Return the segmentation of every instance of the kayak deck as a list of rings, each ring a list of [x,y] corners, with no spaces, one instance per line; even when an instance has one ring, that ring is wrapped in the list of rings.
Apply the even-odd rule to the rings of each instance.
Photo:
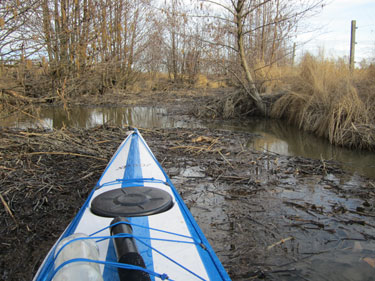
[[[142,270],[148,273],[151,280],[231,280],[175,188],[138,131],[135,130],[124,140],[110,161],[97,184],[76,216],[59,239],[59,241],[75,233],[83,233],[96,242],[99,252],[98,262],[103,280],[120,280],[117,268],[130,266],[117,263],[115,241],[110,229],[114,226],[112,222],[115,217],[126,217],[127,221],[121,223],[131,225],[132,233],[124,236],[133,238],[145,265],[145,269],[134,267],[130,270]],[[33,280],[52,280],[55,275],[60,268],[56,269],[54,264],[55,246],[51,250]]]

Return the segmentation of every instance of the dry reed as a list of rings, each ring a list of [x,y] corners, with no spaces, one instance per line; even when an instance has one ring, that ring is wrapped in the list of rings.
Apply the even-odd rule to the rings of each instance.
[[[305,55],[298,67],[299,72],[290,82],[290,89],[287,94],[281,97],[272,107],[271,116],[279,118],[286,118],[288,121],[297,125],[302,129],[315,133],[316,135],[328,138],[331,143],[344,146],[368,149],[375,149],[375,128],[374,124],[375,118],[373,107],[375,99],[375,92],[366,92],[358,86],[363,84],[356,82],[356,74],[351,73],[348,67],[342,60],[334,61],[321,58],[317,58],[310,55]],[[360,77],[363,79],[363,73]]]

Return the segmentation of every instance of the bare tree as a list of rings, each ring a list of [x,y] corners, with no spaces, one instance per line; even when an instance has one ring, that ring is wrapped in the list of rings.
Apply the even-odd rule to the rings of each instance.
[[[33,53],[38,47],[35,46],[32,39],[33,35],[30,31],[30,26],[28,20],[31,15],[39,5],[39,1],[35,0],[27,0],[23,1],[15,0],[9,1],[0,1],[0,52],[1,60],[24,60],[28,55]]]
[[[267,114],[265,105],[257,88],[254,76],[255,71],[254,67],[257,60],[267,61],[269,65],[280,59],[276,54],[283,53],[280,49],[286,47],[289,40],[295,30],[300,19],[316,9],[321,7],[324,0],[300,0],[292,2],[285,0],[229,0],[225,1],[205,0],[200,0],[201,5],[206,7],[205,12],[202,16],[210,18],[210,25],[214,31],[212,32],[216,35],[206,40],[213,48],[226,48],[232,51],[226,54],[230,57],[234,52],[237,56],[238,61],[242,70],[240,74],[233,72],[242,85],[246,93],[263,115]]]
[[[67,79],[83,77],[89,70],[100,74],[103,87],[125,87],[135,79],[138,73],[145,70],[152,72],[167,70],[172,80],[176,82],[194,82],[200,71],[210,72],[217,71],[219,65],[223,66],[224,74],[231,72],[243,86],[246,94],[262,113],[267,114],[257,83],[256,66],[259,61],[266,65],[281,61],[288,51],[288,45],[300,19],[322,4],[324,0],[297,0],[293,2],[286,0],[197,0],[195,8],[181,0],[163,1],[137,0],[10,0],[0,2],[0,54],[2,59],[42,58],[43,65],[47,65],[53,88],[62,87]],[[215,63],[208,63],[211,58],[215,58]]]
[[[42,20],[41,36],[44,40],[44,44],[53,77],[62,80],[66,77],[77,77],[88,69],[93,67],[100,68],[102,73],[102,82],[105,87],[125,86],[135,77],[134,67],[139,67],[139,60],[146,47],[145,46],[151,25],[149,17],[150,11],[150,0],[42,0],[42,9],[40,13]]]

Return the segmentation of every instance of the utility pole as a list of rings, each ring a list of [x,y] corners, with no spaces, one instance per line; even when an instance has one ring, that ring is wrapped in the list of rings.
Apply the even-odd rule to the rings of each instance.
[[[354,59],[355,53],[355,47],[356,41],[355,43],[356,27],[356,20],[352,20],[351,23],[351,37],[350,50],[349,65],[350,71],[353,71],[354,67],[354,63],[355,63]]]
[[[295,60],[296,45],[295,41],[293,44],[292,59],[292,66],[294,66]]]

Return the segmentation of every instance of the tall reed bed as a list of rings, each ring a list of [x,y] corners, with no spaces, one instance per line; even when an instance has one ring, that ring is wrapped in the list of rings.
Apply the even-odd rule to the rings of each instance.
[[[342,60],[335,61],[314,57],[307,53],[298,66],[296,74],[290,78],[288,92],[275,102],[271,111],[271,117],[284,118],[303,129],[329,139],[331,143],[345,146],[375,150],[375,89],[374,85],[375,77],[375,69],[369,67],[365,69],[355,70],[351,73],[347,64]]]

